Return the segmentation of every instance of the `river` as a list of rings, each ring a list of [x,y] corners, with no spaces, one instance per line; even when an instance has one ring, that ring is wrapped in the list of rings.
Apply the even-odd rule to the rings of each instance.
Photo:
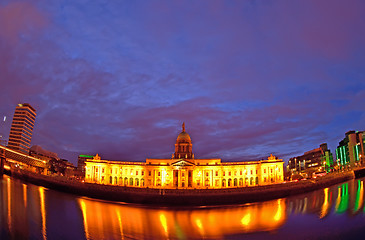
[[[364,185],[365,178],[353,180],[327,188],[292,197],[263,202],[231,206],[188,208],[176,208],[152,207],[103,201],[68,194],[25,183],[7,176],[0,180],[0,239],[88,239],[225,239],[364,239],[365,231]]]

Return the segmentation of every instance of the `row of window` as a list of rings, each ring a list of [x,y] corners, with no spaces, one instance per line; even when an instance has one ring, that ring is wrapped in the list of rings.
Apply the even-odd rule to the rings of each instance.
[[[24,130],[26,129],[22,128],[17,128],[13,126],[12,125],[10,133],[11,135],[14,134],[20,134],[20,133],[24,135],[28,135],[26,136],[31,137],[32,134],[29,132]]]
[[[229,178],[228,180],[224,179],[221,182],[221,186],[224,187],[239,187],[257,185],[259,184],[259,180],[258,177],[252,178],[254,177],[248,178],[246,177],[245,179],[241,178],[239,179],[235,178],[233,179]],[[119,178],[110,176],[109,179],[109,184],[119,185],[130,186],[144,186],[144,179],[135,178],[129,177],[131,178],[124,177],[126,178],[119,177]],[[264,182],[271,182],[271,183],[275,182],[275,178],[270,178],[268,179],[264,178]],[[204,186],[206,187],[210,187],[210,181],[206,179]],[[157,178],[156,185],[157,186],[161,186],[161,180]],[[100,180],[101,183],[107,183],[105,182],[105,178],[103,175]],[[219,188],[219,180],[215,180],[215,186]],[[197,186],[200,186],[200,181],[197,181]],[[182,182],[182,187],[185,187],[185,182]],[[151,184],[151,181],[149,181],[149,184]],[[280,180],[280,177],[277,179]],[[191,188],[191,182],[189,185],[190,185]],[[87,176],[90,177],[90,175]]]
[[[13,120],[12,125],[19,125],[23,127],[23,126],[28,128],[28,129],[32,131],[33,130],[33,126],[27,122],[24,122],[14,121]]]
[[[33,112],[27,109],[16,109],[14,114],[17,114],[30,116],[34,118],[36,117],[36,114]]]

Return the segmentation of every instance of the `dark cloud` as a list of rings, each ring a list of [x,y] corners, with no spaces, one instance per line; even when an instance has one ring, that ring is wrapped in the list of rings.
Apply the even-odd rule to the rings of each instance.
[[[272,153],[285,159],[317,147],[323,142],[328,142],[332,151],[348,129],[363,130],[365,117],[363,104],[365,96],[364,72],[365,40],[365,4],[361,1],[332,1],[330,5],[325,1],[183,1],[124,2],[112,1],[40,1],[5,1],[0,4],[0,47],[1,115],[12,116],[16,103],[29,102],[36,108],[38,114],[32,142],[75,162],[78,154],[100,154],[105,159],[142,161],[147,157],[170,157],[174,150],[174,143],[184,121],[193,141],[193,149],[197,157],[219,157],[225,160],[254,160],[264,158]],[[0,130],[9,131],[11,116]]]

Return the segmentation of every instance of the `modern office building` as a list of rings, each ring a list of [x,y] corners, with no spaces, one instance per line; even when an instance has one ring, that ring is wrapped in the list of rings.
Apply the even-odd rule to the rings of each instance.
[[[97,155],[91,159],[85,159],[85,181],[95,183],[139,187],[162,188],[188,188],[192,189],[197,188],[234,188],[279,183],[283,181],[283,161],[271,155],[267,160],[244,162],[221,162],[221,159],[195,159],[192,149],[192,141],[183,124],[182,132],[178,135],[175,146],[175,152],[170,159],[146,159],[146,162],[127,162],[103,160]]]
[[[32,135],[34,125],[36,116],[36,111],[28,102],[23,104],[18,104],[16,107],[10,131],[8,145],[9,148],[28,154],[29,152]]]
[[[289,159],[288,166],[288,170],[292,173],[305,173],[314,172],[329,171],[333,166],[333,156],[331,152],[327,147],[327,143],[324,143],[319,146],[321,147],[305,152],[303,155],[295,157]]]
[[[345,137],[342,141],[340,141],[338,146],[336,149],[336,155],[337,163],[341,166],[351,166],[351,167],[364,164],[365,162],[364,148],[365,142],[365,132],[363,131],[350,131],[346,132]]]

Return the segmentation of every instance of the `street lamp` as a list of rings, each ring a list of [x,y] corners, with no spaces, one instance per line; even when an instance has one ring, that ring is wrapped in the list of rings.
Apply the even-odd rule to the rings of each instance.
[[[361,166],[362,164],[362,159],[361,161],[362,156],[363,155],[359,154],[359,162]]]
[[[326,161],[322,162],[324,163],[324,167],[326,173],[327,171]]]

